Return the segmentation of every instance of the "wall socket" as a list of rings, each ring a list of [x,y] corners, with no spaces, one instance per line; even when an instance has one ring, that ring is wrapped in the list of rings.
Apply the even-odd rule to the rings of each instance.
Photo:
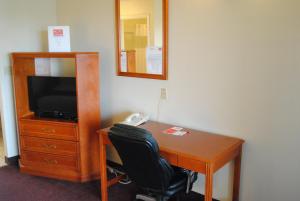
[[[163,100],[167,100],[167,88],[161,88],[161,92],[160,99]]]

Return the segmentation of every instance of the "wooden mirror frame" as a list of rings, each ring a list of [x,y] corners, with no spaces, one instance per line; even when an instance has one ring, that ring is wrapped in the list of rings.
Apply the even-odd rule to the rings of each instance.
[[[125,72],[121,72],[121,46],[120,41],[121,43],[120,36],[120,1],[122,0],[115,0],[115,6],[116,36],[116,51],[117,75],[120,76],[136,77],[141,78],[158,79],[163,80],[167,80],[168,76],[168,0],[161,0],[163,5],[162,4],[163,28],[163,41],[162,54],[163,52],[162,61],[162,74],[155,74],[139,73]]]

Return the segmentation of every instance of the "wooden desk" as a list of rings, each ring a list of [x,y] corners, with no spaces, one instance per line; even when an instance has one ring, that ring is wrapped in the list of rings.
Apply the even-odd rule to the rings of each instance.
[[[192,170],[204,174],[206,178],[205,187],[205,201],[212,201],[213,174],[231,160],[235,161],[234,170],[233,197],[233,201],[239,201],[240,170],[241,168],[241,159],[243,140],[236,138],[224,136],[196,130],[184,129],[190,132],[183,136],[175,136],[162,133],[163,129],[164,130],[173,126],[171,125],[155,122],[149,121],[145,124],[139,127],[149,130],[157,141],[160,148],[160,154],[168,160],[172,165]],[[100,143],[100,165],[101,187],[101,191],[102,201],[108,201],[108,197],[107,188],[117,181],[107,181],[106,158],[106,145],[112,145],[108,137],[109,128],[98,130]]]

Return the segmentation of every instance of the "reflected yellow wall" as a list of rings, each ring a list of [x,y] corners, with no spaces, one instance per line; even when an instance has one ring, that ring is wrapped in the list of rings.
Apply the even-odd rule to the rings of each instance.
[[[162,47],[162,0],[121,0],[120,3],[121,29],[121,48],[124,50],[135,50],[136,54],[136,72],[141,73],[147,73],[146,54],[147,47],[152,47],[156,46],[158,47]],[[143,36],[136,34],[136,26],[142,25],[144,24],[148,26],[147,35]]]
[[[150,32],[150,45],[154,45],[154,0],[121,0],[120,7],[120,12],[121,18],[124,18],[132,16],[149,16],[150,24],[149,30]]]
[[[135,58],[136,68],[135,67],[136,72],[141,73],[145,73],[147,72],[146,63],[146,49],[148,45],[148,32],[144,33],[137,33],[137,26],[142,25],[147,25],[147,18],[142,18],[140,19],[126,19],[122,20],[123,26],[124,38],[123,36],[124,42],[124,48],[127,52],[128,51],[134,50],[135,54]]]
[[[136,48],[146,48],[148,44],[148,36],[146,32],[146,35],[139,33],[137,33],[137,26],[142,25],[147,25],[147,20],[146,18],[142,18],[140,19],[126,19],[122,20],[123,22],[124,42],[124,46],[125,50],[133,50]]]

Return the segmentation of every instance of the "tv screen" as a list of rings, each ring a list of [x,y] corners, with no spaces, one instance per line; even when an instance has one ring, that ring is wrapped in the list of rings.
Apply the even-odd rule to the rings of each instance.
[[[77,110],[76,87],[76,79],[71,77],[61,77],[39,76],[28,76],[28,86],[29,104],[30,110],[34,112],[36,116],[43,117],[49,117],[66,119],[75,120],[77,119]]]

